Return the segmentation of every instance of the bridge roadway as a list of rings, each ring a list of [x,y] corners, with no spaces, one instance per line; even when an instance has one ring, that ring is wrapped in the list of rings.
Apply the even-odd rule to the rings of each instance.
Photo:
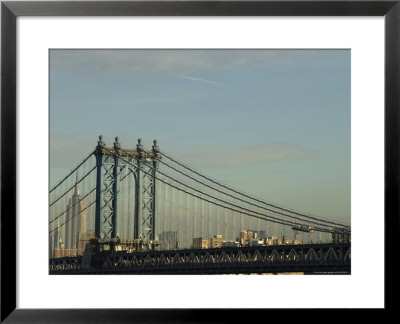
[[[322,243],[320,244],[287,245],[244,247],[229,247],[208,249],[136,252],[132,253],[122,252],[110,252],[102,257],[102,261],[95,266],[82,265],[83,257],[68,257],[49,260],[49,274],[56,274],[223,274],[256,273],[291,273],[300,272],[306,274],[351,274],[351,243]]]

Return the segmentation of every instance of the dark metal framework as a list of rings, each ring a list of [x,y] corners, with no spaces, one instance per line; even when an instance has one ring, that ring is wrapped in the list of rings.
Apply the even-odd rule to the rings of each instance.
[[[314,273],[342,273],[351,274],[351,248],[350,243],[336,244],[289,245],[229,248],[165,251],[141,252],[132,253],[118,252],[108,255],[104,262],[109,266],[99,268],[81,269],[82,257],[50,259],[49,270],[51,274],[166,274],[198,274],[263,273],[295,272]]]
[[[399,237],[399,217],[400,213],[399,194],[400,138],[399,134],[400,118],[400,0],[363,1],[353,0],[345,1],[325,0],[303,1],[285,0],[279,1],[267,0],[265,1],[156,1],[152,2],[136,1],[113,2],[109,1],[80,2],[76,1],[2,1],[1,10],[1,188],[1,320],[7,319],[7,323],[26,322],[65,322],[84,323],[88,321],[94,321],[127,323],[133,321],[148,321],[152,319],[161,322],[182,320],[188,322],[210,320],[208,312],[184,312],[167,311],[101,310],[38,310],[16,309],[16,236],[16,169],[17,162],[16,153],[17,126],[16,117],[16,49],[17,39],[16,20],[18,16],[385,16],[385,22],[385,308],[397,306],[394,298],[396,283],[399,279],[395,266],[389,266],[395,259],[397,245],[390,241]],[[214,312],[212,318],[213,322],[226,321],[228,314]],[[235,311],[230,311],[231,316],[235,316]]]
[[[117,136],[113,147],[107,147],[101,135],[94,153],[96,157],[97,176],[96,183],[96,201],[95,224],[95,237],[103,239],[114,239],[120,237],[120,223],[118,209],[118,197],[120,194],[120,181],[127,176],[133,174],[135,182],[135,196],[131,198],[135,201],[134,228],[134,239],[139,239],[143,241],[151,241],[155,239],[155,217],[156,195],[156,174],[158,166],[157,159],[161,159],[156,140],[151,151],[145,151],[142,144],[142,140],[139,138],[136,150],[122,150]]]

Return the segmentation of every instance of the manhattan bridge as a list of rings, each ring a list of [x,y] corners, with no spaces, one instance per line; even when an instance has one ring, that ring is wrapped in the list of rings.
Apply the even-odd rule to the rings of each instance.
[[[145,149],[140,138],[135,148],[123,148],[117,136],[112,146],[107,146],[100,135],[96,148],[49,191],[49,273],[54,274],[212,274],[255,273],[350,273],[351,257],[351,229],[349,225],[295,210],[258,198],[229,186],[194,169],[160,149],[155,139],[150,149]]]

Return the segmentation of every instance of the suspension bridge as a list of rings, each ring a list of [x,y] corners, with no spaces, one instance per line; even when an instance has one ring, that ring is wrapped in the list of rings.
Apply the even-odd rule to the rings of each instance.
[[[350,273],[351,247],[351,229],[348,224],[298,211],[259,198],[231,187],[194,169],[160,149],[155,139],[151,149],[145,149],[140,138],[135,148],[123,148],[117,136],[112,146],[107,146],[100,135],[97,146],[80,163],[49,191],[49,273],[54,274],[71,274],[188,273],[268,273],[291,272],[314,273]]]

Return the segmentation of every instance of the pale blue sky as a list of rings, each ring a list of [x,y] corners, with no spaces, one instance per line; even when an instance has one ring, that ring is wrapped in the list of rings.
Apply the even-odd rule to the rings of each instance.
[[[350,223],[350,50],[51,50],[50,55],[50,140],[51,184],[55,183],[85,157],[96,145],[98,135],[102,134],[107,144],[111,145],[115,136],[119,136],[123,147],[135,147],[138,137],[142,138],[145,146],[150,148],[153,139],[158,139],[161,150],[221,181],[258,197],[296,209]]]

